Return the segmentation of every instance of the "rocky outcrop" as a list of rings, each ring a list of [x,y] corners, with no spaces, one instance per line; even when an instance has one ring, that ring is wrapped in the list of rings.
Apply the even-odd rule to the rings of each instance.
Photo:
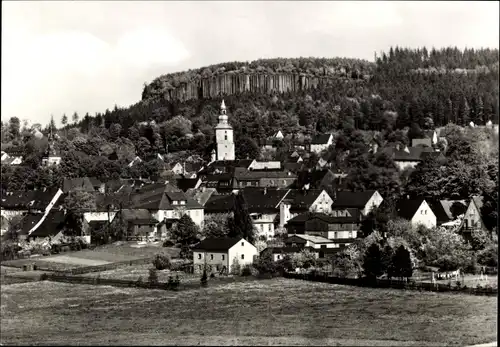
[[[165,82],[156,81],[147,87],[143,96],[143,100],[147,99],[160,97],[170,101],[175,100],[184,101],[192,99],[211,98],[216,98],[221,96],[230,95],[246,92],[252,92],[266,94],[292,92],[324,86],[330,84],[334,79],[345,78],[347,76],[307,76],[304,74],[282,73],[284,74],[238,74],[229,72],[216,76],[205,78],[201,78],[188,82],[179,82],[177,87]]]

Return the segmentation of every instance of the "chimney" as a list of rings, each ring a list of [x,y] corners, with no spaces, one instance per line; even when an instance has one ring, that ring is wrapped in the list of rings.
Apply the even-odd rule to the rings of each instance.
[[[409,146],[405,146],[404,151],[408,153],[410,153],[410,151],[408,147]]]

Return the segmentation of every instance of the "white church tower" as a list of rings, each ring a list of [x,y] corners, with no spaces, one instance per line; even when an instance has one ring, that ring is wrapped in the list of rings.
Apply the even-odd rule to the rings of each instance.
[[[221,108],[221,112],[219,116],[219,122],[215,129],[217,148],[216,155],[217,153],[217,160],[235,160],[235,148],[233,138],[233,129],[228,122],[228,117],[226,113],[226,107],[223,99],[222,101]]]

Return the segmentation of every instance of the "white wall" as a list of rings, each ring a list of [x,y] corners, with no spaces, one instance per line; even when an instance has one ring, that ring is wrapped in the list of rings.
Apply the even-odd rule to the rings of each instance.
[[[400,171],[404,171],[407,168],[414,168],[420,163],[417,161],[395,161],[395,163],[398,167]]]
[[[218,264],[221,269],[223,265],[227,267],[229,273],[230,270],[229,265],[229,257],[227,252],[215,252],[209,251],[211,252],[193,252],[193,259],[194,271],[197,273],[203,273],[203,268],[205,264],[205,254],[206,256],[206,264],[212,266],[214,272]],[[212,258],[213,255],[213,260]]]
[[[357,236],[357,231],[355,230],[353,231],[328,231],[328,239],[333,240],[337,239],[356,238]]]
[[[201,207],[200,209],[194,209],[186,210],[182,209],[168,210],[159,210],[152,213],[153,217],[160,222],[166,218],[169,219],[179,219],[185,214],[189,215],[195,224],[202,228],[204,224],[204,211]]]
[[[413,217],[411,221],[412,225],[416,226],[420,224],[424,225],[428,228],[432,228],[436,227],[437,222],[435,214],[433,212],[425,200],[424,200]]]
[[[216,129],[217,155],[217,160],[235,160],[235,149],[233,139],[233,130],[229,129]]]
[[[283,202],[280,205],[280,227],[283,228],[286,223],[292,218],[291,216],[290,209],[291,205],[287,203]]]
[[[375,191],[375,192],[369,200],[366,205],[362,212],[365,216],[369,214],[372,209],[378,207],[383,202],[383,198],[382,197],[378,192],[379,191]]]
[[[85,212],[83,215],[85,220],[88,222],[93,221],[108,221],[108,212]],[[115,217],[116,213],[115,211],[110,211],[109,214],[109,222],[113,221],[114,217]]]
[[[0,211],[0,215],[8,219],[10,219],[16,216],[21,216],[27,213],[29,211],[25,210],[7,210],[1,209]]]
[[[236,259],[237,259],[241,267],[247,264],[253,264],[254,256],[258,255],[257,248],[244,239],[243,239],[230,248],[228,253],[229,257],[229,264],[230,266],[229,271],[231,271],[231,267]],[[245,257],[242,260],[242,254]]]
[[[314,212],[319,212],[327,214],[331,213],[332,209],[333,200],[332,199],[326,192],[327,191],[322,191],[318,197],[310,207],[309,211]]]

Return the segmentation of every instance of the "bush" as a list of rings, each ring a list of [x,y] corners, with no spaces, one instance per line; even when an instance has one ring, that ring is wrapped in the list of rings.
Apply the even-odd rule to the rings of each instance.
[[[149,276],[148,281],[153,284],[154,284],[158,283],[158,279],[157,270],[158,269],[153,268],[149,269]]]
[[[252,270],[250,265],[246,265],[242,268],[241,275],[242,276],[251,276],[252,274]]]
[[[47,280],[48,279],[48,275],[45,273],[44,273],[40,276],[40,280],[43,281]]]
[[[210,276],[210,278],[215,278],[215,274],[213,273],[211,273]]]
[[[59,254],[61,251],[61,246],[57,244],[53,244],[51,247],[51,253],[54,254]]]
[[[171,261],[169,256],[167,255],[161,254],[157,254],[152,262],[156,269],[159,270],[170,269],[171,267]]]
[[[174,247],[175,245],[175,243],[173,241],[169,240],[165,240],[163,244],[163,247]]]
[[[201,280],[201,285],[205,287],[208,283],[206,269],[204,269],[202,276],[200,282]]]
[[[67,245],[65,245],[60,248],[61,252],[68,252],[72,249]]]

